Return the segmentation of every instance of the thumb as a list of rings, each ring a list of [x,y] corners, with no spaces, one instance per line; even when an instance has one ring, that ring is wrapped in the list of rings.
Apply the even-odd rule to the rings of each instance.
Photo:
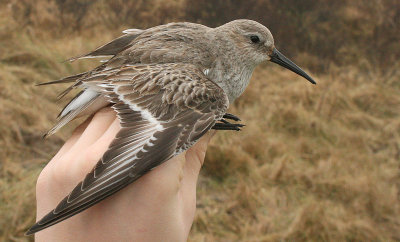
[[[206,153],[207,147],[211,139],[215,134],[217,130],[209,130],[196,144],[186,151],[185,158],[186,160],[184,168],[184,177],[189,177],[197,181],[197,178],[201,168],[204,162],[205,155]]]

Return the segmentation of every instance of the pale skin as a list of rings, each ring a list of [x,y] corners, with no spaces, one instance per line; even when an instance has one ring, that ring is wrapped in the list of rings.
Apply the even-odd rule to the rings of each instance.
[[[35,237],[36,241],[186,241],[194,218],[196,207],[196,186],[199,173],[204,160],[207,145],[214,133],[212,130],[202,137],[193,147],[152,170],[136,181],[117,193],[84,211],[62,222],[37,233]],[[41,218],[54,208],[85,176],[95,165],[120,129],[119,121],[114,111],[110,108],[104,108],[87,120],[77,128],[59,151],[43,170],[38,179],[36,188],[37,208],[37,218]]]

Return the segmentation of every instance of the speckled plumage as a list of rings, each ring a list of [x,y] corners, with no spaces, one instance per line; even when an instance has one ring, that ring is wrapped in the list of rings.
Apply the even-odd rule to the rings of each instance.
[[[130,184],[155,167],[190,147],[211,128],[237,130],[241,125],[231,124],[223,119],[224,115],[233,119],[237,117],[225,114],[230,103],[240,96],[247,86],[254,69],[259,63],[271,59],[275,49],[273,37],[267,28],[256,22],[249,20],[236,20],[216,28],[210,28],[199,24],[189,23],[173,23],[159,26],[144,30],[132,29],[124,31],[124,35],[85,55],[70,59],[92,58],[106,56],[112,56],[109,60],[92,70],[45,84],[74,82],[61,96],[76,88],[84,89],[61,112],[55,125],[46,135],[51,135],[74,118],[84,115],[91,115],[101,108],[110,105],[116,110],[121,124],[121,129],[107,151],[95,167],[57,207],[38,222],[27,233],[34,233],[70,217],[86,209]],[[221,120],[225,122],[216,123]]]

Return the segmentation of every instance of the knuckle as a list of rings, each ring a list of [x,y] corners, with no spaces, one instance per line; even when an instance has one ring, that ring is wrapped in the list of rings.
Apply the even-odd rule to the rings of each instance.
[[[65,184],[68,184],[71,178],[70,177],[69,167],[67,167],[71,165],[65,160],[60,160],[58,164],[54,166],[53,171],[50,173],[51,181],[54,185],[55,188],[57,188],[65,186]]]
[[[71,159],[66,158],[62,158],[56,163],[58,164],[54,165],[52,171],[49,176],[51,180],[52,188],[55,189],[62,189],[71,184],[76,183],[76,174],[74,171],[75,165],[73,160]]]
[[[49,184],[49,170],[46,166],[41,172],[38,177],[37,181],[36,182],[36,194],[40,194],[48,190]]]
[[[200,168],[203,166],[204,161],[206,153],[206,150],[204,149],[198,149],[197,151],[196,149],[195,156],[195,161],[199,164]]]
[[[200,170],[204,163],[205,158],[206,154],[206,147],[198,146],[193,146],[187,153],[187,160],[199,170]]]

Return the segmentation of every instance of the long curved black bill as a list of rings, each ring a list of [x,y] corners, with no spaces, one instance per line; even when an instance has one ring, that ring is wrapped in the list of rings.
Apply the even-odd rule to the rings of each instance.
[[[303,77],[309,81],[313,84],[317,84],[316,83],[310,76],[294,63],[282,54],[275,48],[274,49],[272,55],[269,57],[271,57],[270,61],[275,63],[292,71]]]

